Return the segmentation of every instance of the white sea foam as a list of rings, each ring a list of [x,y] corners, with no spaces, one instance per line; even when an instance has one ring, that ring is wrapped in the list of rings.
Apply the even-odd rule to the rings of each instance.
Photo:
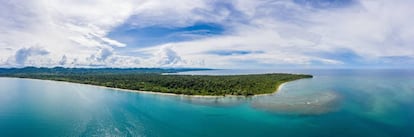
[[[287,114],[310,114],[308,115],[315,114],[321,114],[333,111],[337,109],[340,99],[340,95],[335,92],[321,92],[314,94],[310,95],[290,96],[270,96],[266,97],[266,96],[253,100],[251,104],[253,108],[272,112],[276,113]]]

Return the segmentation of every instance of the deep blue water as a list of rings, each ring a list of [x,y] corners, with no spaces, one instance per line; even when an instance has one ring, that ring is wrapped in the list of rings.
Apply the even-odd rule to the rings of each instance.
[[[414,137],[414,70],[216,70],[214,71],[186,72],[186,74],[242,74],[276,72],[307,73],[316,76],[311,79],[305,79],[287,83],[277,94],[255,97],[195,98],[126,92],[76,84],[48,81],[8,78],[0,78],[0,136],[169,136],[191,137],[200,136],[214,137],[219,136],[243,136],[322,137],[326,136],[353,137]]]

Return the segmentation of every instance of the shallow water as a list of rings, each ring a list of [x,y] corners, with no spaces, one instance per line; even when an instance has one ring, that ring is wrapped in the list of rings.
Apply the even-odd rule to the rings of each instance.
[[[291,137],[352,136],[377,136],[381,137],[394,136],[401,136],[405,137],[414,136],[414,84],[414,71],[408,70],[230,70],[191,72],[185,74],[244,74],[274,72],[307,73],[316,76],[311,79],[305,79],[287,83],[277,94],[245,98],[241,97],[211,98],[195,98],[124,92],[111,89],[99,88],[77,84],[47,81],[9,78],[0,78],[0,136],[143,136],[213,136],[287,136]]]

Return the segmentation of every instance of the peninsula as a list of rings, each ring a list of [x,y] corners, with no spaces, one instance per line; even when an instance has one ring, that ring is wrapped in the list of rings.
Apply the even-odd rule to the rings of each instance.
[[[240,95],[247,96],[261,94],[266,94],[275,92],[282,83],[305,78],[312,78],[312,75],[298,74],[284,74],[280,73],[262,74],[236,75],[222,75],[218,76],[204,75],[163,75],[166,73],[174,73],[188,71],[193,71],[210,70],[208,69],[174,69],[152,68],[68,68],[57,67],[53,68],[43,68],[28,67],[24,68],[0,68],[0,77],[11,77],[37,79],[60,81],[85,84],[115,88],[141,91],[145,91],[191,95],[211,95],[215,96],[234,95]]]

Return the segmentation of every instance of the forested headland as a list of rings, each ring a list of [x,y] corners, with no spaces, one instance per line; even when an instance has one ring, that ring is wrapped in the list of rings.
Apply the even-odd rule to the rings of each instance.
[[[174,73],[186,71],[205,70],[209,69],[173,69],[151,68],[132,68],[128,69],[114,68],[102,68],[98,69],[88,68],[63,68],[59,67],[55,68],[40,68],[28,67],[26,68],[0,68],[0,77],[9,77],[26,78],[48,80],[62,81],[85,84],[132,90],[179,94],[192,95],[215,95],[219,96],[226,95],[242,95],[247,96],[251,95],[271,93],[275,92],[282,83],[305,78],[312,78],[312,75],[296,74],[283,74],[279,73],[263,74],[237,75],[222,75],[218,76],[202,75],[162,75],[165,73]]]

